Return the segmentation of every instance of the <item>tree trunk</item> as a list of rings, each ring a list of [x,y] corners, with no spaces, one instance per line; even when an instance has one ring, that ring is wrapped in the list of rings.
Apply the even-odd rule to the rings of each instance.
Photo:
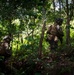
[[[72,0],[73,4],[74,6],[74,0]]]
[[[70,22],[69,13],[68,0],[66,0],[66,6],[67,10],[66,8],[67,18],[67,22],[66,25],[67,23],[66,28],[66,43],[69,48],[70,44]]]
[[[38,54],[40,59],[42,55],[42,46],[44,35],[44,34],[46,27],[46,19],[45,21],[46,17],[46,14],[45,16],[46,12],[44,7],[43,10],[43,24],[42,31],[39,43],[39,49]]]
[[[59,0],[59,8],[60,18],[61,16],[61,0]]]
[[[72,0],[72,11],[73,15],[71,16],[74,16],[74,0]]]
[[[17,50],[19,49],[18,46],[19,47],[18,43],[19,45],[19,31],[18,33],[18,37],[17,46]]]
[[[54,19],[55,17],[55,0],[53,0],[53,4],[54,12]]]
[[[42,30],[41,37],[39,43],[39,51],[38,55],[39,53],[39,58],[41,58],[42,54],[42,46],[44,35],[45,30],[46,26],[46,22],[45,20],[42,28]]]

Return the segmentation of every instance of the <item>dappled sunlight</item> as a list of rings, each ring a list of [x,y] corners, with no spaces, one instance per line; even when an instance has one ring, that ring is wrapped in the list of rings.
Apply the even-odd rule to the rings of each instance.
[[[18,26],[20,25],[20,20],[18,19],[14,19],[16,20],[12,20],[12,24],[14,24]]]
[[[74,0],[28,0],[0,0],[0,75],[74,75],[74,10]],[[5,37],[9,35],[9,39]],[[61,24],[63,21],[63,25]]]

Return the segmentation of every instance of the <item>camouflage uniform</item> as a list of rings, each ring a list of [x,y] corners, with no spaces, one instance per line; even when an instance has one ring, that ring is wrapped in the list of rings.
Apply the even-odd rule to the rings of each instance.
[[[12,53],[11,50],[10,45],[10,41],[11,43],[12,38],[9,34],[7,37],[6,35],[3,39],[3,42],[1,42],[0,47],[0,56],[4,56],[4,59],[6,59],[10,57]]]
[[[57,49],[58,45],[58,40],[60,40],[61,44],[63,40],[62,36],[63,38],[63,32],[61,27],[59,26],[63,23],[60,21],[58,21],[63,19],[59,19],[54,22],[57,24],[52,25],[48,28],[47,35],[47,41],[48,41],[50,45],[50,49],[53,50]]]

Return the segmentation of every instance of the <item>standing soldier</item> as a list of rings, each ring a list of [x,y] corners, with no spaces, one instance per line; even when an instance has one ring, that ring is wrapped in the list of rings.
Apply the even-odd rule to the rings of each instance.
[[[5,58],[3,59],[8,59],[11,55],[12,52],[11,51],[10,43],[12,39],[12,35],[10,34],[9,34],[3,38],[2,49],[3,52],[4,50],[4,54],[3,54]]]
[[[57,18],[54,23],[54,25],[52,25],[48,28],[47,33],[47,40],[45,41],[49,42],[50,46],[50,50],[54,50],[57,49],[58,45],[58,41],[59,39],[62,44],[64,34],[62,30],[61,26],[63,22],[63,19],[59,18]]]

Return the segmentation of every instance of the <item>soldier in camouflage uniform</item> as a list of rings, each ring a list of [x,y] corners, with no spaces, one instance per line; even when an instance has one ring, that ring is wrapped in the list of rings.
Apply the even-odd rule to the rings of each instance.
[[[47,33],[47,42],[49,42],[50,46],[50,50],[54,50],[57,49],[58,45],[58,41],[59,39],[62,44],[64,34],[62,30],[62,27],[61,26],[63,22],[63,19],[59,18],[57,18],[54,23],[54,25],[52,25],[48,28]]]
[[[9,58],[11,55],[11,50],[10,43],[12,39],[12,37],[10,33],[9,35],[8,35],[3,38],[3,42],[1,42],[0,47],[0,56],[4,56],[4,59]]]

